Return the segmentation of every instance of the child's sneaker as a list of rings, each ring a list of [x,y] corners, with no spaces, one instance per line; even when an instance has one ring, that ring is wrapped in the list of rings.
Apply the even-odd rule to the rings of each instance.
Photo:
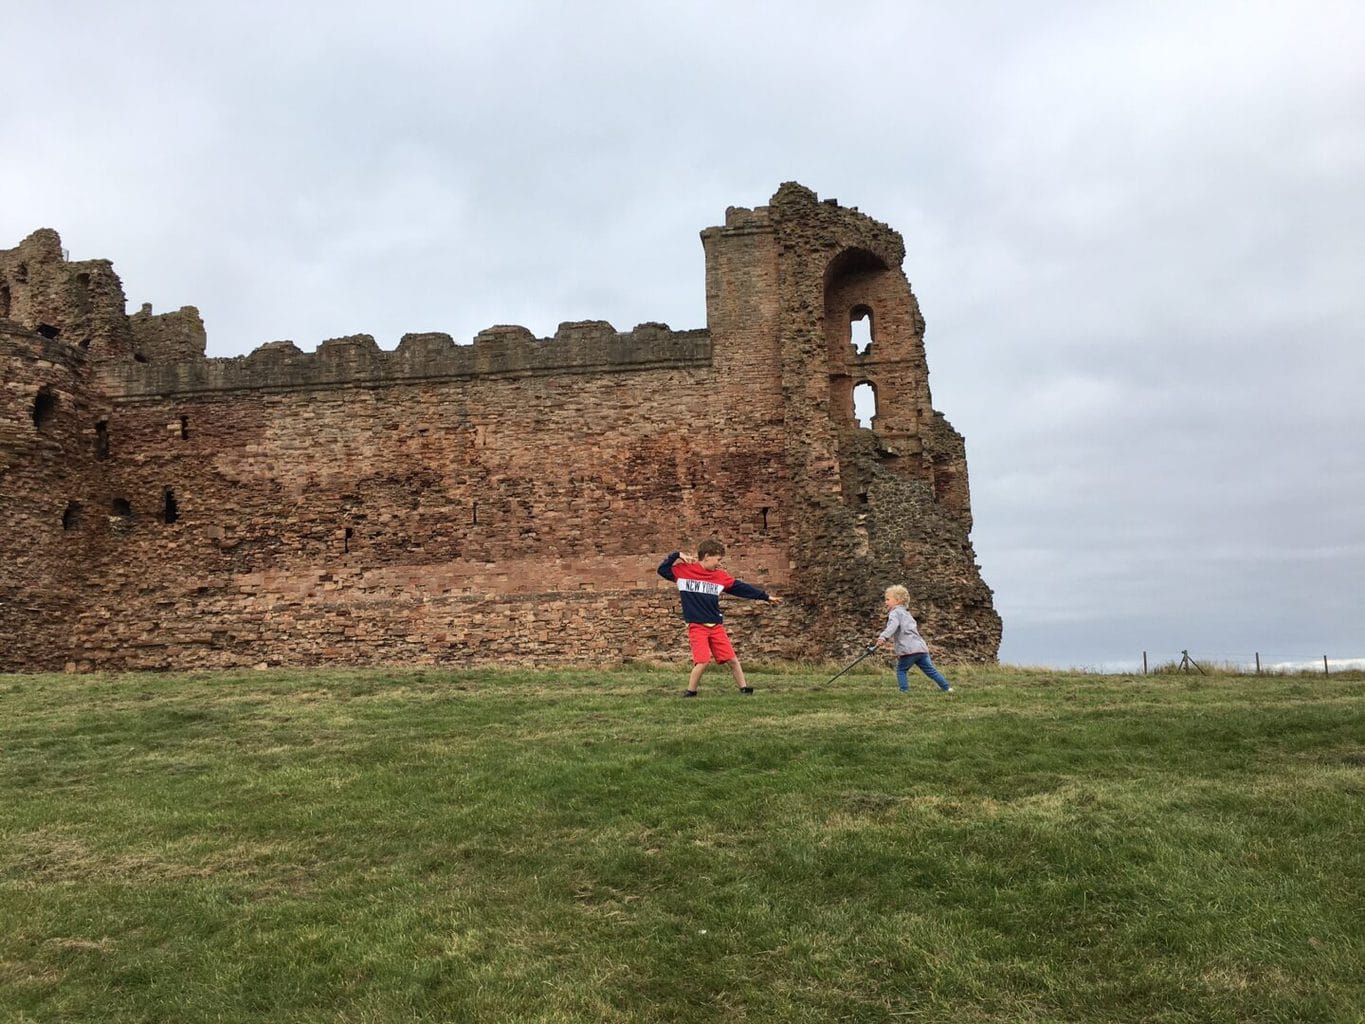
[[[752,686],[748,686],[739,688],[739,693],[743,695],[752,695],[754,691]]]
[[[952,694],[956,691],[950,686],[945,689],[942,692],[946,694]]]
[[[694,690],[685,690],[682,696],[685,698],[694,698],[698,696],[698,691]]]

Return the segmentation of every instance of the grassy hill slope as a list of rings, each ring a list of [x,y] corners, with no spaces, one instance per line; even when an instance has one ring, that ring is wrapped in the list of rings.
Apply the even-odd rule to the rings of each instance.
[[[1357,677],[1107,677],[992,668],[950,670],[957,695],[939,695],[925,679],[906,698],[884,665],[825,684],[829,671],[753,670],[754,697],[740,697],[713,672],[697,701],[680,700],[683,671],[542,672],[354,671],[172,676],[0,676],[0,1021],[62,1021],[1356,1021],[1364,999],[1361,889],[1365,881],[1365,700]]]

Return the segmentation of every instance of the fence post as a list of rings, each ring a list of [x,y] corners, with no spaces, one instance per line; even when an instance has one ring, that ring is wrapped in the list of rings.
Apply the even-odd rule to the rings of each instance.
[[[1261,674],[1261,665],[1260,661],[1259,652],[1255,652],[1255,656],[1256,674]]]
[[[1148,662],[1147,653],[1144,649],[1142,656],[1143,660],[1143,673],[1145,677],[1148,673]]]
[[[1328,659],[1326,655],[1323,656],[1324,668],[1324,672],[1325,676],[1330,675],[1328,663]]]

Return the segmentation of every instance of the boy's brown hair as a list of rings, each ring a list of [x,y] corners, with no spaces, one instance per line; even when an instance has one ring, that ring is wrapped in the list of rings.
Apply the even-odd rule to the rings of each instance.
[[[710,538],[700,543],[698,547],[697,552],[698,559],[702,559],[712,555],[724,555],[726,549],[724,544],[719,540],[715,538]]]

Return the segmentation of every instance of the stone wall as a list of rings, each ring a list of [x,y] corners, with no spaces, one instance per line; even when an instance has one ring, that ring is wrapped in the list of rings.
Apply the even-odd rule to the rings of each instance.
[[[100,474],[102,425],[109,421],[110,401],[90,387],[86,354],[78,347],[31,332],[10,321],[0,321],[0,507],[0,670],[63,668],[72,648],[72,621],[99,597],[91,569],[99,555],[94,536],[117,528],[108,521],[114,512]]]
[[[613,663],[624,659],[687,660],[675,593],[654,571],[664,553],[714,534],[726,540],[731,572],[790,599],[779,608],[729,600],[726,620],[748,658],[813,659],[842,656],[881,627],[881,589],[905,581],[936,652],[951,659],[993,660],[1001,630],[972,555],[965,450],[960,437],[931,406],[919,309],[900,269],[904,244],[888,226],[787,184],[766,208],[728,210],[725,225],[704,231],[708,328],[683,332],[648,323],[623,333],[600,321],[565,324],[548,340],[516,327],[491,327],[463,346],[444,334],[409,335],[390,353],[364,334],[325,342],[309,354],[284,341],[232,359],[203,358],[203,325],[192,306],[162,317],[80,313],[80,292],[59,279],[84,272],[106,290],[114,274],[51,260],[56,234],[40,232],[0,258],[14,321],[5,330],[6,400],[0,414],[0,510],[18,526],[1,552],[0,669],[221,667],[266,663]],[[56,283],[42,315],[58,338],[34,334],[32,298],[11,282],[20,251]],[[870,431],[853,421],[852,388],[862,382],[877,388],[878,416]],[[41,388],[56,389],[63,419],[36,430],[31,409]],[[854,310],[873,316],[873,345],[859,355],[847,339]],[[85,346],[64,341],[75,325],[101,342]],[[69,503],[100,513],[62,521]]]
[[[136,521],[98,572],[124,595],[124,615],[87,615],[80,625],[92,664],[155,664],[191,647],[199,664],[232,664],[247,658],[296,661],[423,661],[453,657],[534,663],[664,655],[679,644],[671,594],[659,595],[655,565],[666,551],[716,530],[726,535],[747,579],[781,590],[789,574],[781,545],[783,480],[766,457],[776,442],[772,432],[731,437],[700,452],[689,434],[700,422],[677,411],[707,406],[709,371],[652,370],[623,375],[530,376],[361,387],[287,389],[272,393],[224,393],[119,402],[112,418],[111,447],[119,495],[133,506]],[[174,522],[166,522],[166,491],[174,498]],[[657,398],[642,405],[641,390]]]

